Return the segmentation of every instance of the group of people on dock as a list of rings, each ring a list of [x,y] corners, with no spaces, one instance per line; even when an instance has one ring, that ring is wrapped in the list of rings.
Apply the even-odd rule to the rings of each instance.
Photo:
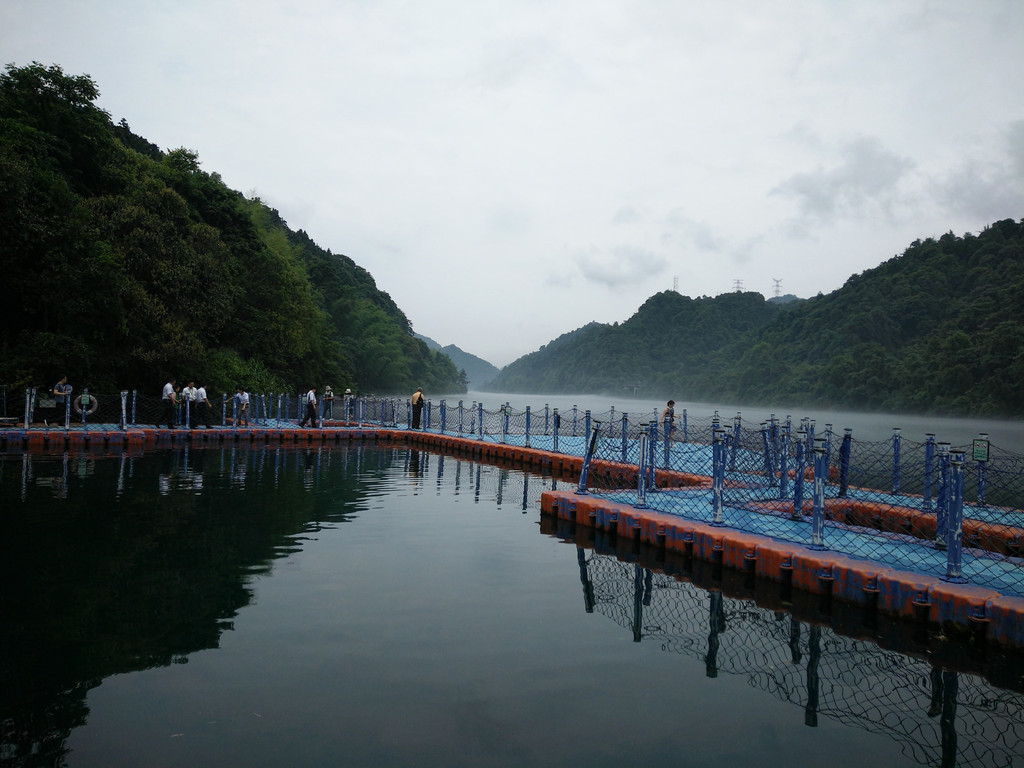
[[[181,389],[173,376],[164,385],[161,398],[161,413],[156,427],[166,424],[169,429],[179,426],[183,419],[179,417],[179,409],[183,406],[190,410],[190,422],[197,427],[211,428],[214,407],[208,396],[205,383],[196,388],[194,380],[189,380],[187,386]],[[236,426],[250,426],[250,395],[242,385],[237,385],[234,397],[234,422]],[[315,427],[319,421],[317,395],[317,388],[313,385],[304,396],[305,409],[303,418],[299,423],[300,427]],[[333,402],[335,397],[330,385],[326,385],[322,399],[324,419],[333,419]],[[347,399],[352,397],[352,390],[347,388],[343,396]]]
[[[212,428],[213,406],[209,399],[205,383],[200,383],[199,387],[195,387],[195,380],[190,379],[185,388],[180,388],[173,376],[163,387],[161,403],[161,416],[157,423],[158,428],[165,422],[168,429],[174,429],[178,424],[178,408],[183,406],[189,410],[190,421],[198,427]],[[239,385],[237,399],[244,395],[244,406],[239,409],[240,414],[244,414],[245,423],[248,424],[248,395]]]

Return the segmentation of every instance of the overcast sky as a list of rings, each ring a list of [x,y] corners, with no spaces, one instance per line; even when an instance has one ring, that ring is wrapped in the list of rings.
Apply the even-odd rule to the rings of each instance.
[[[648,0],[463,0],[304,0],[300,3],[203,0],[4,0],[0,5],[0,46],[4,64],[59,64],[68,74],[89,74],[100,86],[99,106],[163,149],[194,148],[204,169],[249,196],[257,195],[319,244],[364,266],[407,315],[416,331],[501,366],[590,321],[625,322],[649,296],[669,288],[693,297],[743,290],[809,296],[838,289],[847,278],[901,253],[915,238],[980,231],[995,220],[1024,217],[1024,2],[1013,0],[803,2]]]

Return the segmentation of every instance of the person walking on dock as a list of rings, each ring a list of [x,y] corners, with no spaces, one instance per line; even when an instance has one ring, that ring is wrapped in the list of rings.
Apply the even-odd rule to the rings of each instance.
[[[249,395],[242,386],[238,386],[236,395],[237,407],[237,414],[236,427],[244,423],[246,427],[250,426],[248,408],[250,400]]]
[[[195,402],[195,421],[204,425],[208,429],[212,427],[211,423],[212,405],[209,401],[205,384],[200,382],[200,386],[196,389]]]
[[[317,406],[316,395],[316,387],[311,387],[305,396],[306,406],[305,414],[302,420],[299,424],[300,428],[305,427],[308,421],[311,428],[317,427],[317,415],[316,410]]]
[[[177,395],[175,389],[176,379],[172,377],[163,387],[161,404],[162,410],[162,422],[166,424],[168,429],[175,429],[175,410],[177,403]],[[157,427],[161,424],[158,422]]]
[[[418,387],[411,399],[412,411],[412,417],[411,428],[416,430],[420,428],[424,397],[422,387]]]

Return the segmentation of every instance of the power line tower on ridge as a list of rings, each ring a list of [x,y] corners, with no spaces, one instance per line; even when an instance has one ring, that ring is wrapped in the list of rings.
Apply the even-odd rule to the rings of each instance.
[[[772,278],[774,285],[774,292],[773,294],[775,298],[779,298],[781,295],[781,289],[782,279]]]

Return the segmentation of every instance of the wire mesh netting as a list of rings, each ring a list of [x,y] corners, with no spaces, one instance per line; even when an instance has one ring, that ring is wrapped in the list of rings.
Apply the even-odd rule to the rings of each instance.
[[[798,707],[807,725],[817,725],[819,716],[887,736],[900,743],[904,752],[922,765],[1009,766],[1024,762],[1024,694],[997,688],[983,678],[934,666],[925,658],[917,658],[882,648],[872,642],[841,635],[830,627],[799,621],[792,615],[759,607],[754,600],[729,597],[619,559],[577,547],[577,555],[587,611],[604,615],[628,631],[636,642],[654,642],[664,651],[690,656],[703,663],[707,676],[739,675],[752,686]]]

